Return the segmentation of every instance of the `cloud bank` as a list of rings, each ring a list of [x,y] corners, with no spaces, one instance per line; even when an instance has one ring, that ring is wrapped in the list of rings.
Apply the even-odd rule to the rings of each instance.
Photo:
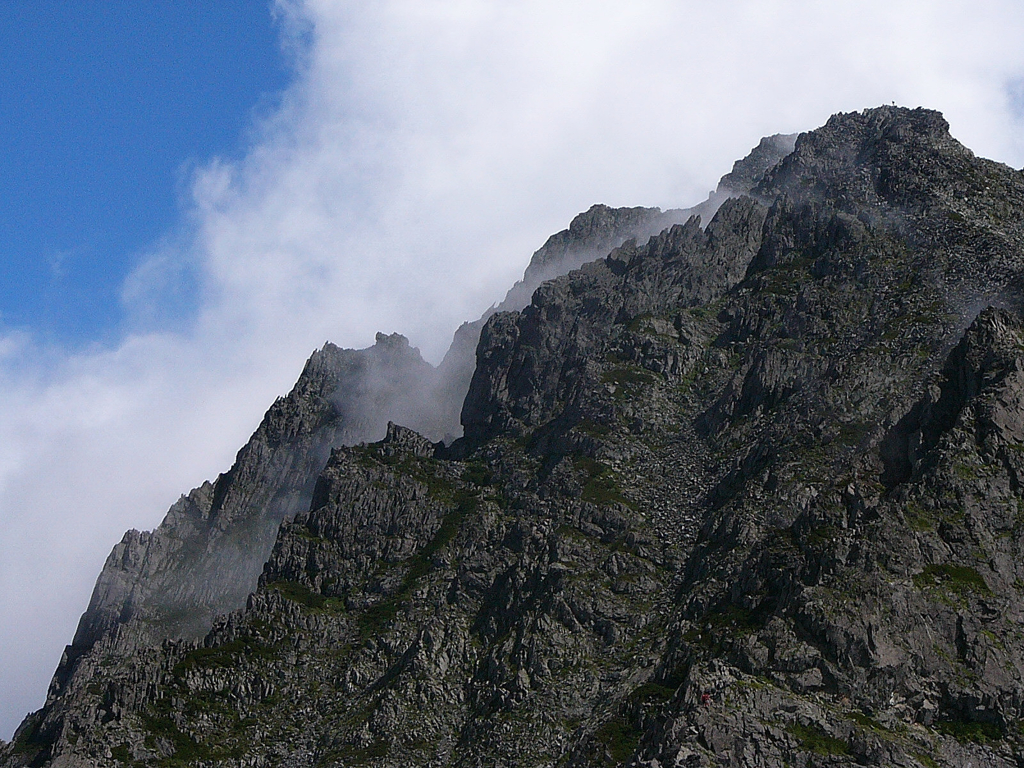
[[[477,316],[520,276],[532,251],[591,203],[676,207],[696,204],[762,135],[815,128],[831,114],[891,102],[942,109],[959,139],[980,154],[1020,167],[1024,160],[1024,7],[1016,0],[876,0],[840,5],[801,0],[488,3],[483,0],[382,0],[374,2],[278,2],[284,44],[297,56],[296,76],[275,116],[254,127],[252,147],[240,162],[211,161],[195,173],[179,228],[147,254],[122,289],[127,329],[118,345],[70,351],[46,347],[27,331],[0,330],[0,735],[8,737],[25,712],[42,705],[46,684],[85,606],[104,557],[126,528],[153,528],[178,495],[225,470],[274,397],[287,391],[309,353],[326,340],[353,347],[369,346],[376,331],[402,331],[436,363],[459,321]],[[196,310],[182,319],[182,303]]]

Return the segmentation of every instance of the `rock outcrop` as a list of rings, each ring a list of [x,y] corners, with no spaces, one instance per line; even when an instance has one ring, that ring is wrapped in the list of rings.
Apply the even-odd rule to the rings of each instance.
[[[109,556],[55,682],[59,685],[81,654],[112,629],[126,624],[141,645],[157,643],[167,638],[200,638],[209,631],[214,617],[242,606],[256,584],[282,521],[308,508],[316,480],[333,446],[380,439],[391,417],[430,435],[442,434],[447,425],[437,419],[429,388],[418,399],[408,396],[414,382],[429,382],[435,371],[402,336],[378,334],[376,345],[363,351],[343,350],[329,344],[311,356],[291,393],[275,402],[228,472],[190,492],[173,505],[161,525],[152,532],[129,531]]]
[[[338,431],[311,482],[272,481],[289,490],[257,584],[243,607],[219,617],[205,636],[141,642],[131,621],[103,620],[1,757],[0,765],[569,766],[1018,766],[1024,763],[1024,499],[1024,173],[976,157],[953,139],[939,113],[886,107],[838,116],[794,142],[775,136],[725,178],[713,211],[673,222],[645,241],[594,234],[609,217],[651,226],[660,214],[592,209],[595,231],[581,224],[564,236],[609,246],[604,256],[540,284],[522,310],[494,312],[483,323],[462,410],[463,438],[441,443],[426,423],[394,418],[380,441],[353,445]],[[324,417],[272,420],[297,455],[313,457],[313,424],[349,424],[327,406]],[[220,480],[181,501],[181,518],[217,520]],[[124,596],[126,582],[100,579],[106,594]],[[115,559],[131,572],[133,544],[125,543]]]

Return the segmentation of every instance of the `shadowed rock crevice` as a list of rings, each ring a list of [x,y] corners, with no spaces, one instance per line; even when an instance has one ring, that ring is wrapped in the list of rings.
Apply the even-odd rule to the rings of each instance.
[[[1024,377],[1024,325],[1019,316],[1006,310],[990,308],[980,313],[951,352],[935,381],[930,383],[924,395],[889,432],[880,448],[885,468],[883,482],[890,487],[909,480],[915,472],[920,473],[944,434],[953,429],[967,407],[974,406],[974,439],[979,447],[994,453],[999,447],[1020,445],[1024,439],[1024,404],[1021,400]]]

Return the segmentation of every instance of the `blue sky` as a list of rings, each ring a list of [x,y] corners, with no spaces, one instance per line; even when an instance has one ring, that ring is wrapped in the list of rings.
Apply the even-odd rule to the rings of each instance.
[[[103,561],[126,529],[153,529],[179,495],[226,470],[275,397],[287,393],[309,353],[327,340],[352,348],[371,345],[376,331],[403,332],[433,362],[440,360],[456,327],[501,298],[545,239],[594,203],[680,207],[695,204],[763,135],[814,129],[833,113],[892,103],[943,110],[955,136],[977,153],[1020,168],[1024,163],[1024,4],[1017,0],[865,0],[849,4],[810,0],[274,0],[275,23],[267,0],[206,2],[0,0],[0,559],[0,738],[8,738],[25,713],[42,705],[49,680],[88,600]]]
[[[192,169],[215,156],[238,157],[245,149],[254,113],[271,113],[290,75],[266,0],[203,3],[143,0],[128,2],[58,2],[54,0],[4,0],[0,5],[0,199],[0,322],[9,327],[27,327],[57,343],[74,346],[97,339],[110,340],[122,330],[121,283],[148,247],[176,227],[182,190]],[[188,293],[177,293],[183,304],[171,314],[191,311]]]

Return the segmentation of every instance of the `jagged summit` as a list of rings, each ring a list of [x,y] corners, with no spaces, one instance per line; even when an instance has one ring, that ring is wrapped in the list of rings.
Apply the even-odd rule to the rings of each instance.
[[[947,192],[950,184],[968,190],[974,180],[975,155],[949,135],[949,125],[939,112],[922,109],[908,110],[895,107],[882,107],[861,112],[835,115],[821,129],[799,136],[791,154],[780,164],[767,173],[755,189],[755,194],[807,196],[814,195],[835,205],[876,205],[883,202],[900,205],[922,205],[927,197]]]
[[[777,165],[781,159],[793,152],[798,134],[775,134],[763,138],[747,157],[735,162],[731,172],[722,177],[716,190],[718,194],[733,195],[747,194],[756,187],[766,173]]]
[[[273,404],[229,471],[195,489],[172,506],[162,524],[153,532],[129,531],[108,558],[56,679],[63,682],[79,657],[107,633],[117,629],[123,645],[129,641],[141,646],[170,638],[198,638],[208,632],[215,616],[242,606],[255,587],[281,521],[307,508],[317,477],[332,447],[382,438],[389,419],[399,420],[426,434],[442,436],[447,425],[433,402],[430,383],[436,372],[402,334],[377,334],[375,345],[362,351],[345,350],[328,343],[309,358],[293,390]],[[411,389],[423,386],[420,398],[411,398]]]
[[[667,212],[594,206],[538,251],[524,281],[506,306],[461,329],[445,362],[434,370],[399,335],[381,336],[370,350],[322,349],[311,357],[292,393],[276,402],[229,472],[180,501],[155,533],[126,535],[99,578],[88,631],[69,649],[43,709],[26,719],[0,766],[575,766],[939,766],[1011,768],[1024,762],[1024,497],[1024,174],[966,151],[936,112],[887,107],[835,116],[815,132],[766,139],[728,175],[704,208]],[[211,595],[228,595],[233,552],[244,551],[248,592],[218,616]],[[202,617],[192,634],[166,631],[181,614],[159,615],[169,596],[184,596],[185,615]],[[460,410],[464,436],[453,443],[435,436]]]

